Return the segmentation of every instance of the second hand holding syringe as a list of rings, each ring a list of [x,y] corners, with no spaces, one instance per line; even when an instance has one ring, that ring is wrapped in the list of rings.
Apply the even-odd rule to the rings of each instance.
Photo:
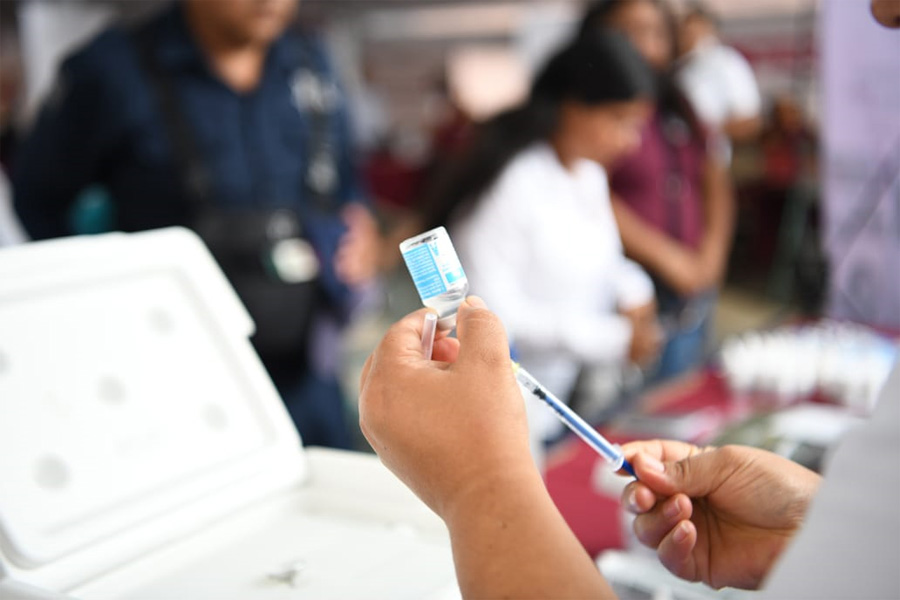
[[[531,393],[546,403],[556,414],[563,423],[586,443],[609,462],[615,471],[623,469],[633,477],[637,477],[631,464],[626,460],[620,447],[616,444],[612,444],[557,397],[548,391],[526,370],[517,363],[513,361],[513,369],[518,382]]]

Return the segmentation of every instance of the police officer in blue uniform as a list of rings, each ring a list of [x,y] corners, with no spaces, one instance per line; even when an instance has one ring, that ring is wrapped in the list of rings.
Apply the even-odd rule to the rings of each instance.
[[[254,341],[306,444],[347,447],[351,444],[336,376],[339,331],[357,302],[359,286],[375,275],[377,231],[369,211],[359,203],[362,197],[351,154],[349,124],[342,97],[322,45],[310,36],[285,32],[296,11],[297,0],[182,0],[134,29],[111,28],[65,61],[56,87],[12,168],[15,206],[28,232],[37,239],[71,234],[72,209],[80,191],[101,184],[109,196],[116,230],[135,231],[174,225],[193,227],[206,241],[258,324]]]

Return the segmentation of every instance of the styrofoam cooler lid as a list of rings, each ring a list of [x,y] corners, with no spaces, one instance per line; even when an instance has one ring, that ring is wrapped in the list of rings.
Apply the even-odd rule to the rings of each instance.
[[[249,343],[253,323],[200,239],[187,229],[174,228],[136,234],[116,234],[42,242],[0,251],[0,569],[32,582],[60,590],[132,556],[199,527],[272,490],[295,485],[306,476],[298,437],[274,388]]]

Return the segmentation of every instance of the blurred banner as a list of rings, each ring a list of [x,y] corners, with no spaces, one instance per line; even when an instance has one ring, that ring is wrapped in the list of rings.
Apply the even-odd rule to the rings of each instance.
[[[868,11],[868,3],[839,0],[825,0],[822,4],[821,46],[824,107],[823,119],[825,248],[831,265],[829,315],[900,331],[900,32],[880,27]]]

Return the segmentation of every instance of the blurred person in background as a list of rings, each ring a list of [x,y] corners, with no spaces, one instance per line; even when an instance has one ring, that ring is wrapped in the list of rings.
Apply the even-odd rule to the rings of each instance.
[[[763,174],[766,186],[772,195],[779,195],[782,199],[792,187],[803,181],[811,180],[816,174],[816,161],[818,140],[796,100],[790,94],[782,94],[774,100],[770,117],[763,131],[761,138],[764,165]]]
[[[790,94],[783,94],[775,98],[761,136],[762,167],[761,180],[747,191],[758,193],[749,221],[757,223],[754,234],[756,248],[754,254],[762,265],[777,269],[779,260],[785,260],[779,254],[779,243],[783,244],[783,229],[792,223],[790,230],[796,235],[803,231],[806,219],[798,220],[796,216],[798,208],[818,196],[817,167],[818,140],[796,100]],[[780,248],[782,255],[786,249]]]
[[[756,138],[762,127],[762,105],[760,93],[753,70],[745,58],[736,50],[723,44],[719,38],[719,29],[716,17],[701,3],[692,3],[685,13],[678,28],[677,45],[679,60],[677,75],[678,82],[701,121],[715,133],[721,135],[717,140],[717,149],[729,163],[731,156],[731,141],[736,142],[748,141]]]
[[[446,74],[442,74],[441,78],[437,83],[435,96],[441,99],[442,105],[431,133],[431,140],[433,159],[432,169],[443,163],[451,160],[459,153],[463,151],[471,141],[476,124],[473,118],[461,105],[454,91],[450,89]]]
[[[397,245],[407,238],[439,226],[445,226],[452,206],[442,207],[433,206],[435,191],[449,185],[448,176],[453,176],[447,166],[456,162],[466,154],[477,129],[477,124],[472,115],[463,107],[455,90],[451,84],[447,66],[445,65],[424,102],[429,118],[429,126],[427,132],[429,148],[424,162],[417,171],[415,181],[406,187],[406,201],[403,205],[404,210],[396,212],[393,222],[387,227],[386,246],[392,252],[382,252],[385,259],[383,267],[389,269],[400,263],[400,254],[396,251]],[[377,186],[377,182],[371,178],[373,192]]]
[[[22,88],[22,68],[18,37],[12,24],[15,17],[10,5],[3,5],[0,9],[2,20],[0,24],[0,247],[16,244],[24,242],[27,238],[13,210],[10,185],[8,179],[9,168],[16,143],[15,129],[13,124]]]
[[[614,32],[597,32],[570,43],[551,58],[535,80],[527,103],[497,116],[481,125],[461,161],[451,167],[445,185],[430,199],[432,211],[449,216],[451,234],[473,290],[491,301],[504,321],[520,361],[562,399],[570,396],[582,364],[621,364],[626,361],[645,362],[655,357],[658,341],[652,283],[640,267],[625,258],[608,197],[609,192],[604,166],[633,150],[652,105],[653,75],[625,38]],[[561,428],[551,411],[529,398],[533,454],[541,462],[544,440],[557,436]]]
[[[6,174],[0,169],[0,247],[16,245],[27,241],[27,237],[16,216],[12,206],[11,191],[9,183]]]
[[[297,0],[185,0],[174,4],[135,29],[110,28],[64,62],[55,88],[16,160],[13,179],[16,207],[28,231],[37,239],[72,234],[71,217],[77,195],[90,185],[102,185],[111,199],[114,228],[128,232],[182,224],[197,230],[217,258],[256,322],[255,344],[306,444],[346,447],[351,443],[337,377],[340,328],[347,322],[364,285],[374,274],[377,231],[357,185],[346,110],[322,44],[309,35],[285,34],[297,8]]]
[[[609,0],[594,4],[583,17],[580,35],[589,35],[606,27],[623,32],[655,71],[659,91],[652,115],[642,131],[640,143],[634,151],[611,164],[609,172],[612,203],[626,253],[644,267],[654,279],[660,320],[667,335],[658,364],[648,374],[651,382],[658,382],[678,375],[699,365],[703,360],[718,288],[724,277],[733,230],[734,201],[726,168],[714,153],[708,152],[706,131],[673,81],[671,71],[673,47],[671,21],[665,7],[657,0]]]
[[[21,96],[23,79],[21,50],[15,24],[16,15],[10,8],[13,4],[2,4],[0,10],[3,19],[0,23],[0,165],[5,171],[9,171],[16,140],[16,134],[14,123],[16,112]]]

